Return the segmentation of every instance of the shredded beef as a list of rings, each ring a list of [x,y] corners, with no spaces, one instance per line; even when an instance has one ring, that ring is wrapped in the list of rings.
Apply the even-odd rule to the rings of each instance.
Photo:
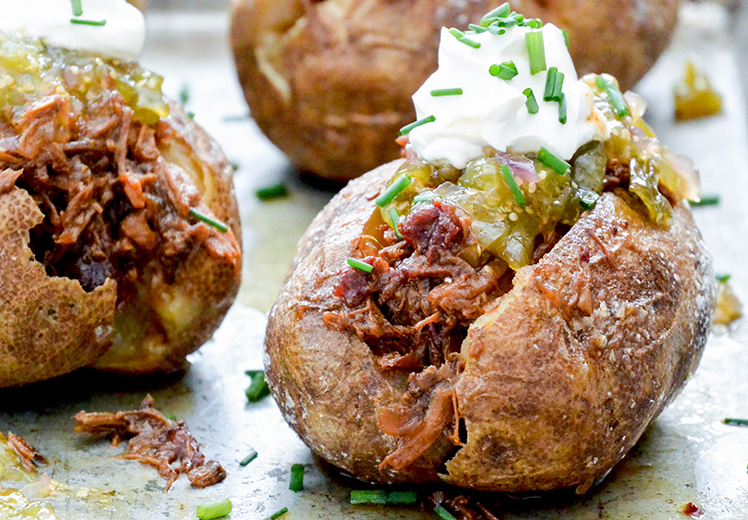
[[[165,493],[178,478],[181,473],[185,473],[193,486],[203,488],[219,483],[226,477],[226,472],[217,461],[210,460],[206,462],[197,442],[182,421],[170,421],[154,408],[153,399],[149,396],[142,402],[140,410],[111,413],[89,413],[81,411],[74,418],[78,424],[74,431],[97,435],[112,436],[112,442],[115,446],[123,439],[130,439],[125,453],[118,458],[139,461],[143,464],[155,467],[167,482]]]

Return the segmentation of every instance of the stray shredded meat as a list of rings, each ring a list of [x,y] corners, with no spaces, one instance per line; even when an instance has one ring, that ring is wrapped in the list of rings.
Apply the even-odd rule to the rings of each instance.
[[[193,486],[203,488],[216,484],[225,479],[226,473],[219,462],[213,460],[205,461],[204,455],[200,452],[198,444],[183,422],[169,420],[154,408],[154,402],[151,396],[147,396],[142,402],[140,410],[111,413],[88,413],[81,410],[74,418],[78,424],[74,431],[98,436],[102,435],[112,437],[112,445],[117,445],[124,439],[129,439],[125,453],[117,458],[137,461],[155,467],[167,482],[166,493],[181,473],[185,473]]]
[[[35,471],[35,465],[46,465],[47,461],[30,443],[23,438],[8,431],[7,440],[8,444],[18,456],[23,466],[31,471]]]

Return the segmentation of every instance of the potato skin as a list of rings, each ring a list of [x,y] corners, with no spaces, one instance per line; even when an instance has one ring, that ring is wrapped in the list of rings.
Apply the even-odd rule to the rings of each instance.
[[[440,27],[457,27],[463,29],[501,2],[484,0],[369,0],[365,1],[329,0],[313,2],[298,0],[232,0],[231,42],[238,75],[253,118],[266,136],[288,156],[297,168],[332,181],[346,181],[400,156],[395,140],[400,128],[416,119],[410,97],[436,68]],[[528,16],[541,16],[544,22],[552,22],[570,31],[572,56],[580,74],[605,71],[617,77],[623,89],[630,88],[647,71],[667,45],[677,18],[677,0],[603,0],[523,0],[512,2],[512,7]]]
[[[299,245],[291,273],[270,314],[266,343],[266,370],[273,394],[288,422],[315,453],[365,481],[392,483],[442,480],[463,487],[508,492],[576,487],[582,493],[611,469],[637,441],[647,426],[677,394],[698,363],[708,332],[716,290],[710,258],[685,204],[675,208],[673,225],[667,230],[650,223],[643,208],[624,192],[607,193],[539,263],[519,270],[512,290],[470,327],[461,354],[466,366],[456,382],[457,405],[467,429],[467,441],[455,454],[446,432],[415,465],[400,472],[377,468],[384,457],[397,447],[397,439],[381,434],[376,421],[380,411],[401,400],[408,376],[380,372],[370,348],[354,334],[336,331],[323,324],[323,314],[337,304],[331,291],[356,238],[376,207],[371,197],[383,188],[401,162],[396,160],[351,183],[335,197],[311,225]]]

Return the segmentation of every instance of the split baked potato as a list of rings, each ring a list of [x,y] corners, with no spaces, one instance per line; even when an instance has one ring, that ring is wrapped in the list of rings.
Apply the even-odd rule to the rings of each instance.
[[[297,168],[328,180],[346,181],[400,156],[394,140],[401,128],[415,119],[410,97],[437,66],[437,45],[441,26],[465,29],[469,20],[475,20],[501,2],[487,0],[460,2],[453,0],[384,1],[312,0],[232,0],[231,42],[237,71],[252,116],[266,136],[288,156]],[[665,48],[676,24],[678,1],[555,0],[551,1],[522,0],[511,2],[513,8],[529,17],[539,17],[569,31],[570,50],[580,74],[607,72],[617,77],[625,90],[641,78]]]
[[[0,114],[0,246],[5,262],[0,275],[0,387],[19,385],[54,377],[84,366],[133,374],[182,369],[186,356],[207,340],[223,318],[238,291],[241,267],[240,224],[232,183],[232,169],[215,142],[175,104],[165,101],[161,93],[161,78],[133,63],[124,63],[83,52],[47,47],[36,38],[0,34],[0,102],[5,109]]]
[[[362,480],[387,483],[442,481],[472,489],[513,492],[574,488],[582,494],[620,461],[696,369],[709,331],[716,289],[711,261],[685,200],[697,197],[696,173],[657,142],[640,117],[637,98],[627,93],[629,109],[625,117],[605,111],[612,123],[609,140],[583,145],[571,161],[571,171],[562,176],[546,168],[536,157],[489,150],[460,172],[453,167],[425,164],[417,158],[389,163],[348,184],[317,217],[299,243],[290,274],[270,314],[266,342],[266,372],[274,396],[287,421],[316,454]],[[518,204],[497,173],[500,166],[520,163],[539,175],[519,186],[526,201]],[[392,198],[383,196],[406,175],[410,182]],[[606,94],[597,89],[596,104],[606,106]],[[594,89],[595,78],[584,79]]]

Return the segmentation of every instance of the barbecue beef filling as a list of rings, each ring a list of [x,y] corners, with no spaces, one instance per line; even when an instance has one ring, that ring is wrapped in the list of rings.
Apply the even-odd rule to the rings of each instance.
[[[502,261],[489,258],[477,266],[467,262],[478,241],[472,230],[470,217],[457,207],[434,198],[433,203],[418,205],[399,225],[402,241],[383,223],[377,237],[365,235],[358,238],[352,255],[373,266],[372,273],[345,267],[333,292],[341,306],[324,314],[325,323],[334,329],[354,333],[370,347],[381,371],[404,371],[410,373],[408,387],[400,404],[385,409],[377,419],[382,433],[400,438],[399,448],[385,458],[380,466],[401,470],[411,465],[447,431],[454,444],[459,446],[460,419],[455,405],[454,384],[462,368],[459,352],[469,326],[498,303],[498,298],[510,290],[515,272]],[[612,160],[606,169],[604,190],[629,187],[629,166]],[[559,224],[551,234],[537,236],[533,257],[534,264],[559,241],[570,227]]]
[[[135,293],[147,267],[149,284],[170,283],[180,265],[196,246],[205,247],[211,256],[235,261],[238,249],[230,236],[202,223],[190,223],[190,207],[210,214],[193,183],[182,169],[163,160],[159,145],[177,137],[173,129],[162,120],[152,127],[137,121],[120,93],[114,89],[105,91],[84,108],[61,95],[52,94],[25,106],[20,114],[0,124],[0,192],[9,191],[14,185],[28,191],[44,215],[43,223],[31,230],[30,248],[49,274],[78,280],[86,291],[92,291],[111,277],[118,282],[118,302]]]

